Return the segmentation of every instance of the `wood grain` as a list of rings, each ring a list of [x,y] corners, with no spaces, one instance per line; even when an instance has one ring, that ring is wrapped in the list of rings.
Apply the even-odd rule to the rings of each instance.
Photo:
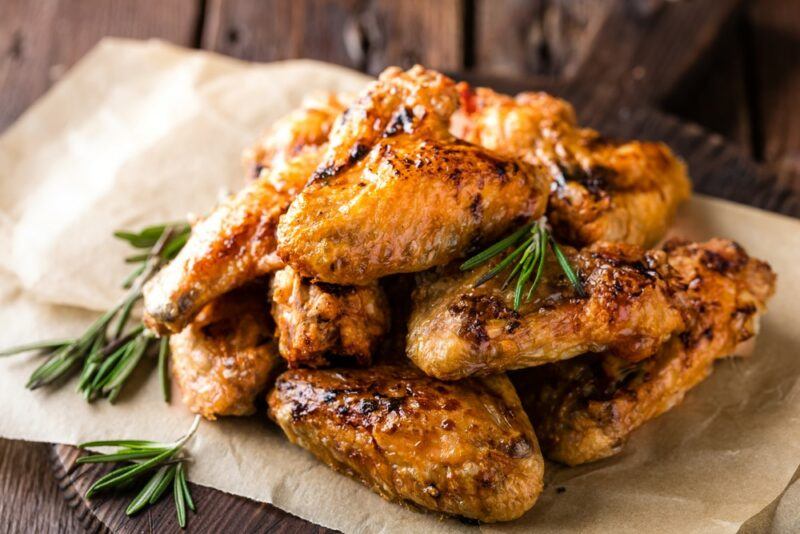
[[[198,15],[199,0],[172,0],[168,3],[157,0],[3,0],[0,4],[0,85],[3,89],[3,97],[0,101],[0,132],[8,125],[70,67],[104,36],[163,39],[187,46],[193,46]]]
[[[409,66],[417,62],[443,70],[460,70],[463,66],[463,0],[440,0],[433,2],[422,0],[407,0],[400,2],[389,0],[358,1],[354,0],[210,0],[207,6],[206,22],[203,34],[203,47],[247,60],[266,61],[304,57],[337,63],[376,74],[388,65]]]
[[[0,522],[3,532],[15,533],[32,532],[77,532],[81,530],[81,523],[61,495],[49,461],[50,445],[39,443],[29,443],[0,439]]]
[[[769,169],[776,175],[782,184],[795,190],[800,189],[800,3],[774,0],[759,0],[750,7],[754,47],[753,61],[756,72],[756,110],[757,120],[756,153],[766,161]]]

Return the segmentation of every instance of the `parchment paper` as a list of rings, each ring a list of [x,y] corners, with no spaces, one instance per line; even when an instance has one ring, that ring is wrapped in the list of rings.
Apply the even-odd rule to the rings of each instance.
[[[205,213],[214,203],[220,188],[238,188],[241,183],[240,153],[270,122],[299,103],[305,94],[320,90],[358,90],[366,78],[344,69],[306,60],[257,66],[159,43],[105,40],[0,138],[0,347],[79,332],[89,321],[121,295],[117,285],[127,272],[121,260],[127,249],[110,238],[112,230],[185,217],[187,212]],[[800,461],[800,400],[798,396],[800,329],[795,325],[800,311],[800,221],[697,196],[680,214],[676,233],[697,239],[718,235],[738,239],[752,254],[768,260],[779,274],[778,293],[771,303],[753,356],[726,362],[679,407],[637,432],[621,456],[572,470],[549,465],[546,489],[534,509],[517,522],[480,527],[484,531],[601,532],[734,532],[747,519],[764,510],[751,525],[796,528],[798,489],[791,486],[780,499]],[[308,520],[349,532],[475,531],[479,528],[407,510],[385,502],[359,484],[334,473],[283,438],[273,424],[258,418],[203,423],[190,449],[197,460],[190,468],[191,481],[273,504]],[[173,439],[189,427],[192,417],[177,401],[164,405],[151,369],[144,369],[113,406],[101,401],[89,406],[69,386],[56,391],[27,391],[22,384],[37,362],[33,355],[0,360],[0,437],[67,443],[118,437]]]

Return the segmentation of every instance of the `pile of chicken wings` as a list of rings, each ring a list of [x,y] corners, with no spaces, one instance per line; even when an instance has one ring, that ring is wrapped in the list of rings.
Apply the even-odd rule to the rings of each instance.
[[[545,93],[524,93],[513,97],[456,82],[437,72],[418,66],[406,71],[391,67],[357,96],[331,95],[311,100],[275,124],[263,140],[245,153],[248,185],[194,225],[188,244],[145,288],[145,322],[152,331],[171,336],[172,372],[187,407],[209,419],[254,414],[266,395],[268,413],[288,437],[334,469],[359,480],[381,496],[420,509],[487,522],[513,520],[532,508],[543,488],[544,458],[572,466],[618,454],[633,430],[679,403],[687,392],[711,373],[714,360],[731,355],[758,331],[758,320],[774,290],[775,276],[770,267],[730,240],[715,239],[702,243],[671,240],[658,247],[678,207],[691,193],[685,166],[663,143],[611,140],[578,125],[571,105]],[[466,272],[458,268],[463,260],[527,223],[543,219],[581,281],[579,293],[552,257],[544,261],[542,279],[529,300],[514,308],[514,291],[498,276],[476,287],[476,283],[501,257]]]

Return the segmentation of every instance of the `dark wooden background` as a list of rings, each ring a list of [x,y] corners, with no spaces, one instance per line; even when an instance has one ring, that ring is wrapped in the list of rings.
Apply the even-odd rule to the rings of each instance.
[[[564,87],[579,109],[592,109],[592,122],[602,125],[604,118],[648,105],[698,124],[732,142],[740,152],[758,162],[770,191],[779,191],[757,205],[800,216],[800,70],[800,0],[791,0],[391,0],[0,0],[0,131],[4,130],[103,36],[164,39],[187,47],[202,48],[257,62],[304,57],[330,61],[372,73],[392,64],[408,66],[416,62],[496,86],[537,88]],[[0,440],[0,526],[7,532],[71,532],[81,530],[81,524],[60,495],[51,468],[49,446]],[[726,185],[698,187],[737,199],[735,179]]]

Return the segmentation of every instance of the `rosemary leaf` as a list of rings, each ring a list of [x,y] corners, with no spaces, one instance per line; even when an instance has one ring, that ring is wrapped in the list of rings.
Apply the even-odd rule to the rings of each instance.
[[[164,461],[169,459],[179,450],[179,446],[174,448],[168,449],[142,463],[135,464],[133,468],[116,476],[103,481],[101,484],[99,481],[92,486],[95,492],[115,486],[133,478],[146,471],[150,470]]]
[[[177,465],[176,478],[180,480],[180,483],[182,487],[186,503],[190,509],[194,512],[196,512],[196,508],[191,495],[186,478],[184,469],[182,464]]]
[[[499,263],[496,266],[485,273],[474,283],[473,287],[476,288],[483,284],[507,268],[516,257],[523,253],[530,244],[532,237],[525,240],[522,244]]]
[[[540,255],[540,244],[538,239],[536,239],[531,244],[523,257],[522,264],[523,266],[516,285],[514,295],[514,309],[518,310],[521,304],[523,291],[526,284],[530,278],[532,272]]]
[[[586,297],[586,294],[581,283],[579,278],[569,263],[569,262],[553,238],[550,236],[550,244],[553,250],[557,260],[561,268],[580,297]]]
[[[168,471],[171,471],[171,467],[161,466],[156,472],[140,492],[129,505],[126,510],[126,515],[131,516],[139,511],[149,504],[161,485],[166,476]]]
[[[119,363],[112,372],[108,380],[103,387],[104,392],[109,391],[121,385],[130,375],[138,364],[148,345],[149,338],[140,335],[133,343],[131,350],[121,359]]]
[[[540,251],[540,256],[538,259],[538,264],[535,277],[525,298],[526,302],[530,301],[531,296],[540,283],[546,261],[546,250],[547,252],[545,230],[540,227],[540,241],[542,244]]]
[[[186,508],[185,497],[182,486],[179,479],[176,477],[173,482],[173,489],[176,511],[178,522],[181,528],[185,528],[186,524]]]
[[[115,462],[122,461],[128,461],[138,459],[148,459],[158,454],[158,449],[152,450],[136,449],[134,450],[127,450],[110,454],[97,454],[78,458],[75,463],[77,464]]]
[[[101,486],[111,480],[114,480],[123,477],[135,469],[140,464],[134,464],[122,467],[114,470],[105,475],[93,483],[85,495],[87,499],[91,499],[93,495],[100,491]]]
[[[159,485],[155,490],[149,500],[148,504],[153,504],[159,500],[176,475],[177,470],[181,468],[183,464],[179,463],[173,465],[165,466],[167,471],[164,476],[163,476]]]
[[[159,341],[158,367],[159,379],[160,382],[164,400],[166,403],[170,403],[170,389],[171,385],[168,372],[169,340],[169,336],[164,336]]]
[[[34,351],[57,350],[62,348],[74,342],[76,340],[68,339],[60,339],[58,340],[50,340],[27,344],[14,347],[0,351],[0,357],[14,355]]]
[[[163,449],[170,446],[170,444],[146,440],[124,440],[108,440],[94,441],[81,443],[78,447],[83,449],[90,448],[109,447],[114,446],[123,447],[131,449],[140,448],[138,449],[155,448]]]
[[[535,223],[529,223],[505,238],[499,241],[482,252],[474,256],[461,264],[460,269],[463,271],[470,270],[478,266],[501,253],[510,246],[516,243]]]

